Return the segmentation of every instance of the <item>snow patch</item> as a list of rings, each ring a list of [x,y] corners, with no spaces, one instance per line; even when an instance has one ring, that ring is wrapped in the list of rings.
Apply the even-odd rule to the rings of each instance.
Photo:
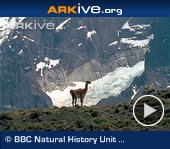
[[[149,36],[148,37],[149,40],[153,40],[154,38],[154,34],[152,34]]]
[[[107,46],[109,46],[116,45],[118,42],[119,41],[115,41],[111,43]]]
[[[63,29],[65,24],[71,20],[71,18],[68,18],[68,19],[64,21],[59,25],[56,27],[56,32],[58,32]]]
[[[89,37],[92,42],[92,35],[96,34],[96,31],[94,30],[90,31],[87,33],[87,40]]]
[[[156,81],[156,84],[161,87],[163,86]]]
[[[141,31],[137,32],[136,31],[135,35],[139,35],[144,33]]]
[[[36,41],[32,39],[25,36],[22,37],[33,42],[34,42]]]
[[[19,53],[18,54],[18,55],[22,55],[23,53],[23,49],[21,49]]]
[[[97,80],[92,82],[92,84],[90,84],[89,89],[86,96],[85,97],[84,103],[86,106],[95,105],[102,99],[107,98],[111,96],[117,96],[128,87],[129,87],[135,78],[136,77],[142,75],[142,74],[144,70],[144,61],[142,61],[131,67],[122,67],[118,68],[114,71],[109,73],[105,76]],[[70,91],[71,89],[84,88],[85,84],[84,82],[74,82],[75,86],[69,86],[63,90],[54,90],[51,92],[46,92],[46,93],[52,100],[54,106],[62,107],[63,106],[71,106],[71,98]]]
[[[14,36],[13,39],[15,39],[19,36]]]
[[[9,105],[1,106],[1,107],[14,110],[18,110],[17,109],[16,107],[12,107],[9,103]]]
[[[143,29],[151,27],[151,25],[147,24],[143,24],[139,25],[136,25],[130,26],[136,29]]]
[[[149,28],[152,26],[149,24],[144,24],[138,25],[140,24],[136,25],[129,25],[129,22],[130,18],[122,27],[121,29],[126,29],[130,31],[140,30],[143,29]],[[139,32],[136,34],[140,34],[143,32]]]
[[[137,86],[135,85],[136,86],[132,86],[133,95],[131,96],[131,100],[133,100],[133,99],[140,89],[137,90]]]
[[[117,36],[119,37],[121,31],[119,30],[118,29]]]
[[[78,44],[79,48],[82,44],[82,42]]]
[[[30,68],[31,67],[29,66],[24,69],[26,70]]]
[[[41,76],[43,76],[43,69],[46,68],[50,69],[54,67],[58,64],[59,64],[60,59],[55,60],[49,59],[47,56],[44,60],[44,62],[41,62],[36,65],[36,71],[40,71],[39,70],[41,71]]]
[[[136,31],[134,29],[129,26],[129,20],[120,28],[123,29],[127,29],[131,31]]]
[[[16,23],[20,22],[26,18],[24,17],[0,17],[0,45],[7,39],[9,34],[15,29]]]
[[[148,45],[150,41],[150,40],[154,39],[154,35],[152,34],[149,36],[147,36],[147,39],[139,40],[135,40],[135,37],[127,38],[122,38],[120,42],[125,43],[131,45],[131,47],[144,47]]]
[[[144,47],[148,45],[150,40],[151,39],[138,40],[134,40],[133,37],[131,38],[122,38],[120,42],[128,44],[132,46],[133,47]]]
[[[76,29],[78,30],[85,29],[87,27],[85,26],[81,26]]]

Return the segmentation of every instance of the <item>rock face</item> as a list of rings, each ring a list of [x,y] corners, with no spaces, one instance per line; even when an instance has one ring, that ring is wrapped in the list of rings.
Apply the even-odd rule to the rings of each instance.
[[[37,51],[32,47],[30,50],[30,46],[34,46],[24,39],[25,35],[23,31],[15,30],[11,27],[11,31],[8,36],[4,32],[3,34],[3,30],[8,30],[8,28],[6,29],[6,25],[4,25],[3,27],[2,25],[1,39],[5,38],[4,39],[0,47],[0,110],[21,109],[40,108],[44,107],[48,107],[52,105],[51,99],[42,91],[40,86],[38,83],[37,79],[37,75],[34,70],[34,65],[33,61],[34,57],[34,53],[32,53]],[[11,18],[6,18],[7,24],[11,24],[11,21],[15,19]]]
[[[6,39],[5,32],[1,33],[4,40],[0,46],[0,110],[3,110],[11,108],[18,109],[24,109],[50,107],[53,104],[50,98],[45,92],[50,92],[57,89],[62,90],[76,82],[89,80],[94,81],[101,78],[110,72],[113,72],[116,68],[123,67],[132,67],[137,63],[144,60],[145,54],[146,52],[146,58],[145,63],[146,72],[142,75],[140,79],[135,79],[135,81],[140,83],[133,83],[138,88],[146,82],[147,70],[160,63],[160,68],[168,71],[168,64],[166,68],[164,67],[168,60],[167,51],[166,50],[168,45],[165,36],[167,37],[167,20],[159,18],[78,18],[25,18],[22,22],[34,22],[38,23],[51,22],[55,24],[56,26],[55,30],[41,29],[38,28],[34,30],[12,29],[7,38]],[[123,97],[118,100],[129,99],[132,94],[131,84],[131,87],[126,89],[121,95]],[[111,96],[107,99],[101,99],[100,105],[112,104],[116,101]],[[160,57],[156,57],[156,65],[151,61],[158,55],[164,59],[160,62]],[[164,52],[160,55],[159,51],[163,45]],[[162,46],[159,47],[160,39]],[[148,42],[150,41],[150,49]],[[153,38],[152,32],[154,35],[154,41]],[[9,18],[8,23],[11,22]]]
[[[150,42],[149,46],[149,50],[146,52],[145,57],[145,70],[143,74],[139,77],[135,79],[131,86],[124,91],[117,97],[110,97],[107,99],[102,100],[97,104],[102,105],[108,105],[118,103],[119,103],[122,98],[122,102],[134,98],[132,99],[136,99],[138,98],[142,95],[145,88],[146,87],[151,86],[153,87],[155,91],[165,89],[170,83],[170,36],[170,32],[169,28],[170,22],[169,18],[158,18],[153,20],[151,24],[151,31],[154,35],[154,39]]]

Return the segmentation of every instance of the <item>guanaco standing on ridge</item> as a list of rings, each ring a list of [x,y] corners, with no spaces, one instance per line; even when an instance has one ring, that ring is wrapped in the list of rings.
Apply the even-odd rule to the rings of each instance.
[[[92,84],[91,83],[90,81],[86,81],[85,88],[84,89],[80,88],[79,89],[71,90],[70,91],[72,98],[72,106],[75,106],[77,102],[77,98],[80,98],[81,108],[83,106],[84,98],[88,90],[88,84]]]

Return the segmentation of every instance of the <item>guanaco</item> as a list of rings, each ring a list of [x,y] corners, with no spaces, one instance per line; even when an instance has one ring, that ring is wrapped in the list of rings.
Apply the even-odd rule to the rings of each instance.
[[[77,98],[80,98],[81,108],[83,106],[84,98],[88,90],[88,84],[92,84],[91,83],[90,81],[86,81],[85,86],[85,88],[84,89],[80,88],[79,89],[71,90],[70,91],[72,98],[72,106],[75,106],[77,102]]]

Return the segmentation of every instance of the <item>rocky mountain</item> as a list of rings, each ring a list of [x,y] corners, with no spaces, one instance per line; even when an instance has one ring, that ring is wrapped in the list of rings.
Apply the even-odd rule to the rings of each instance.
[[[92,105],[97,104],[104,105],[116,103],[116,101],[121,102],[125,99],[130,99],[134,93],[148,82],[147,76],[153,76],[152,73],[156,75],[155,70],[160,69],[159,77],[165,78],[164,81],[157,82],[157,85],[161,83],[165,86],[169,85],[168,70],[168,44],[167,40],[168,34],[168,18],[1,18],[0,31],[0,110],[19,109],[25,109],[49,107],[53,105],[61,107],[62,106],[71,106],[71,97],[69,93],[70,88],[84,87],[84,81],[89,80],[93,82],[89,89],[85,101],[85,105]],[[41,29],[37,27],[36,29],[15,29],[17,22],[40,24],[49,23],[55,23],[55,30],[50,30],[46,28]],[[158,64],[161,64],[157,67],[152,67]],[[159,51],[165,49],[162,53]],[[157,75],[155,78],[153,82],[157,79]]]
[[[102,105],[107,105],[115,103],[119,103],[122,98],[122,101],[127,101],[127,99],[136,99],[140,97],[140,96],[144,94],[145,89],[152,89],[155,91],[163,90],[164,89],[169,88],[170,80],[170,32],[169,27],[170,19],[168,18],[155,18],[152,20],[151,27],[151,31],[154,36],[154,39],[150,41],[149,45],[149,49],[147,51],[145,55],[145,70],[141,76],[136,78],[129,88],[128,88],[122,92],[119,96],[115,97],[110,97],[105,100],[105,99],[102,100],[97,104]]]

